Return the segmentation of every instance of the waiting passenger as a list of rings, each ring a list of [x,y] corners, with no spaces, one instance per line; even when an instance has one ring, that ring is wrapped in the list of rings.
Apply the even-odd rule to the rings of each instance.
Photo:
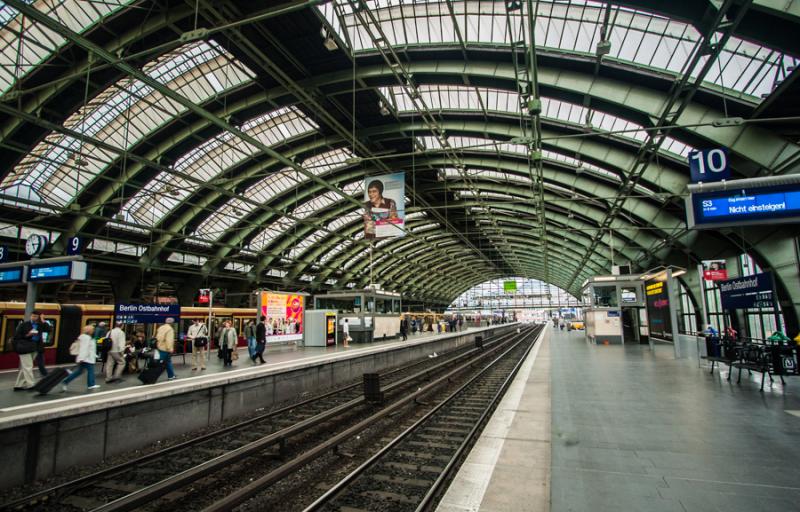
[[[164,362],[167,372],[168,380],[174,380],[178,377],[175,374],[171,359],[171,356],[174,350],[175,332],[173,326],[174,322],[174,318],[167,318],[164,324],[159,327],[156,332],[156,346],[159,355],[159,359]]]
[[[261,364],[265,364],[266,362],[263,357],[263,353],[265,349],[266,345],[267,328],[266,323],[266,317],[261,315],[260,321],[256,327],[256,347],[254,355],[251,358],[254,364],[257,358],[259,359]]]
[[[256,347],[256,326],[254,320],[250,319],[247,323],[244,330],[244,335],[247,341],[248,347],[248,353],[250,358],[254,359]]]
[[[125,368],[125,361],[123,357],[123,352],[125,348],[125,334],[121,327],[122,324],[117,323],[113,329],[109,332],[108,336],[111,341],[111,345],[109,349],[108,356],[105,366],[106,383],[112,383],[120,380],[122,373]]]
[[[95,328],[94,325],[83,326],[82,333],[76,341],[78,344],[78,352],[76,356],[77,365],[63,382],[62,387],[63,392],[67,391],[69,383],[78,377],[83,371],[87,371],[87,389],[91,390],[100,388],[100,386],[95,384],[96,342],[93,336]]]
[[[349,330],[349,323],[347,318],[345,318],[343,324],[343,345],[345,348],[349,347],[349,341],[351,340]]]
[[[230,320],[226,320],[221,332],[220,345],[223,356],[223,366],[232,366],[232,362],[235,357],[234,354],[237,349],[238,335]]]
[[[192,347],[192,371],[196,371],[200,367],[201,371],[206,370],[206,348],[208,345],[208,331],[204,322],[197,317],[189,328],[187,333],[187,337]]]

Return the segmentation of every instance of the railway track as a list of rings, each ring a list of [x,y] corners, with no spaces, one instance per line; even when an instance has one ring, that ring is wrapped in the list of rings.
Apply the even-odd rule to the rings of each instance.
[[[363,512],[402,512],[430,510],[435,506],[455,472],[513,379],[533,345],[521,343],[503,353],[400,435],[391,440],[381,450],[335,485],[308,507],[303,512],[333,511]]]
[[[177,491],[228,467],[259,460],[262,468],[276,465],[280,459],[298,451],[292,447],[303,445],[304,439],[323,433],[334,425],[340,429],[355,423],[372,409],[361,394],[361,383],[354,383],[238,423],[128,462],[53,487],[1,506],[0,510],[31,511],[43,510],[78,511],[137,510],[142,507],[159,508],[154,505],[163,496]],[[485,351],[472,348],[456,350],[435,359],[429,359],[382,373],[381,377],[387,397],[399,396],[423,382],[448,371],[449,367],[461,365],[479,352],[494,351],[514,337],[514,333],[508,333],[487,341]]]

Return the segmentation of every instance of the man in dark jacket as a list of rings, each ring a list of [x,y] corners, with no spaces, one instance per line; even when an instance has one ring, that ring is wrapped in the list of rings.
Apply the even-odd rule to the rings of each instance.
[[[33,386],[35,383],[33,376],[33,368],[34,360],[40,350],[44,358],[44,335],[49,332],[50,328],[41,312],[35,311],[31,313],[30,320],[24,321],[18,325],[14,335],[14,348],[18,353],[20,361],[19,373],[14,388],[15,391],[27,389]]]
[[[267,363],[266,362],[263,357],[263,353],[266,345],[266,337],[267,329],[265,324],[266,318],[265,316],[261,316],[260,321],[257,325],[255,331],[255,338],[256,340],[255,349],[251,358],[254,363],[258,357],[261,364]]]

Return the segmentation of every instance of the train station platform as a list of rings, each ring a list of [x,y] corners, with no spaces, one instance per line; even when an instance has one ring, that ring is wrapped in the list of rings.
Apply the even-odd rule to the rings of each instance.
[[[246,347],[241,350],[239,359],[232,368],[223,368],[214,351],[207,372],[192,371],[189,357],[184,365],[181,357],[174,358],[178,380],[167,381],[165,375],[154,385],[142,385],[134,375],[129,375],[121,386],[109,385],[92,392],[85,392],[85,376],[72,383],[68,392],[60,393],[56,390],[44,397],[25,391],[12,391],[14,373],[3,376],[0,399],[26,400],[23,404],[5,402],[0,408],[0,458],[16,462],[0,466],[0,484],[7,486],[59,473],[76,464],[92,464],[115,454],[131,450],[194,430],[198,430],[311,393],[352,382],[366,372],[380,371],[473,343],[477,335],[488,337],[516,328],[516,323],[466,329],[457,332],[411,336],[407,341],[393,341],[334,347],[267,347],[267,364],[255,365],[248,359]]]
[[[533,351],[439,506],[439,511],[615,511],[624,510],[677,512],[795,510],[800,502],[800,485],[796,469],[800,454],[800,380],[788,378],[785,387],[778,381],[759,393],[760,377],[755,374],[738,384],[698,366],[696,361],[674,358],[668,350],[651,351],[647,345],[592,345],[585,341],[583,331],[564,332],[549,330],[537,352]]]

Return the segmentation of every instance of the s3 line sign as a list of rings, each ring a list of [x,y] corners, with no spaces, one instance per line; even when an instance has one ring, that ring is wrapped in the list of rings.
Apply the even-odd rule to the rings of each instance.
[[[744,187],[704,192],[700,191],[692,191],[686,200],[687,224],[689,228],[699,229],[764,224],[796,222],[800,221],[800,184],[787,184],[764,187]],[[728,182],[732,185],[736,182]]]

